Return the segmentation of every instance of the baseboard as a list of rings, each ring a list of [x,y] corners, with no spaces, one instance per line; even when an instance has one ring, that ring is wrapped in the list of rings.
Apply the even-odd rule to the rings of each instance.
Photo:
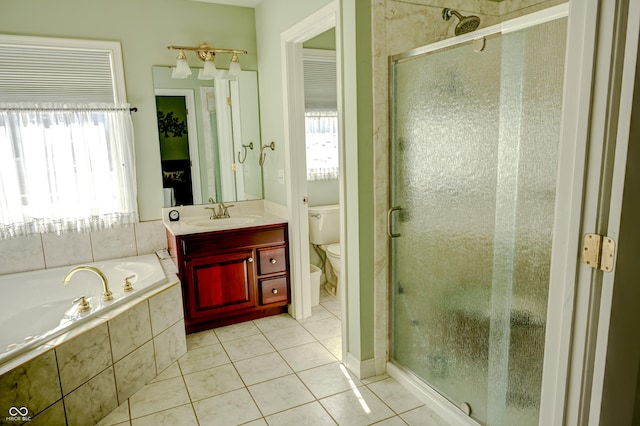
[[[364,360],[359,360],[354,356],[350,353],[347,353],[344,362],[345,366],[360,379],[364,379],[375,376],[377,375],[376,368],[376,362],[375,358]]]

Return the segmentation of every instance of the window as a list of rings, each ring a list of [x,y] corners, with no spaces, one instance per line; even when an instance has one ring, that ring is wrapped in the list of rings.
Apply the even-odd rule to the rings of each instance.
[[[306,148],[307,168],[307,181],[321,180],[337,179],[339,170],[338,143],[338,120],[337,111],[306,111],[305,116]]]
[[[335,51],[304,49],[304,58],[305,120],[306,141],[307,181],[337,179],[339,170],[337,95]]]
[[[124,89],[120,48],[118,43],[11,36],[0,35],[0,61],[3,65],[0,75],[0,239],[45,232],[86,231],[137,222],[136,187],[134,167],[133,131],[128,104],[123,103]]]

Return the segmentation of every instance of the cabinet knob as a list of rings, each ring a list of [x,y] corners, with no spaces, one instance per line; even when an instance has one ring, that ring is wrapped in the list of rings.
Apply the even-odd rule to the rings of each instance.
[[[272,288],[272,293],[274,294],[278,294],[278,290],[274,288],[273,290]]]
[[[254,262],[253,261],[253,258],[251,257],[246,260],[250,263]]]
[[[274,258],[271,258],[270,261],[271,264],[276,264],[277,262],[278,261]]]

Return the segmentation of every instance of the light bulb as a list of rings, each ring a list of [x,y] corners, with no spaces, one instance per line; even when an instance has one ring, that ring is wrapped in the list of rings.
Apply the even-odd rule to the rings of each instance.
[[[214,61],[214,54],[211,52],[207,52],[205,60],[203,69],[199,70],[198,79],[203,80],[210,80],[214,79],[217,70],[216,69]]]
[[[229,67],[228,74],[229,78],[236,78],[240,75],[241,69],[238,56],[234,53],[231,59],[231,61]]]
[[[173,69],[171,77],[175,79],[185,79],[192,74],[192,72],[187,62],[186,57],[184,51],[180,50],[177,58],[176,67]]]

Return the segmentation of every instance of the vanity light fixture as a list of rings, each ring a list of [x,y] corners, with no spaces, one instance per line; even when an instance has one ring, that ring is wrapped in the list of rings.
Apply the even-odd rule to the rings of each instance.
[[[172,74],[172,78],[184,79],[192,74],[186,60],[185,51],[195,51],[197,55],[204,63],[204,68],[199,71],[198,79],[205,80],[211,80],[216,77],[217,71],[214,63],[215,53],[227,53],[232,55],[229,67],[228,76],[231,80],[237,78],[241,71],[238,54],[247,54],[247,51],[242,50],[219,48],[215,48],[209,43],[204,42],[196,47],[167,45],[168,50],[179,50],[176,66],[173,70]]]
[[[179,50],[176,66],[172,72],[172,78],[177,79],[184,79],[191,75],[192,73],[187,62],[186,56],[183,50]]]

